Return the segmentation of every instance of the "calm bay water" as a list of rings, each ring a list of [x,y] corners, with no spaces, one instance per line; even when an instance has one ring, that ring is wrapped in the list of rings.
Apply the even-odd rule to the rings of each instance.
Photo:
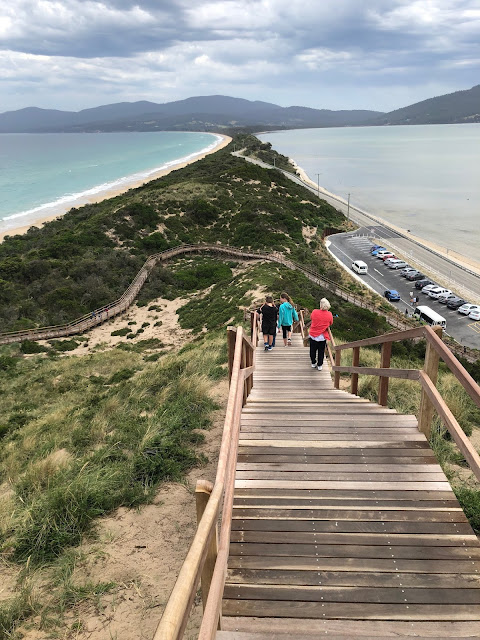
[[[190,159],[215,147],[220,137],[207,133],[169,132],[127,132],[123,133],[59,134],[0,134],[0,232],[31,224],[38,220],[67,210],[105,192],[124,189],[149,177],[154,173]]]
[[[261,140],[271,142],[276,150],[294,159],[314,182],[345,199],[351,194],[351,203],[418,236],[479,261],[480,242],[480,126],[475,124],[453,125],[341,128],[280,131],[258,135]]]

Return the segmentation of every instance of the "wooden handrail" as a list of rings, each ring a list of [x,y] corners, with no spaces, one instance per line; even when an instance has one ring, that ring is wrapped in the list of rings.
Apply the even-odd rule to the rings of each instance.
[[[240,416],[245,397],[252,387],[255,364],[255,350],[257,339],[258,318],[254,318],[251,339],[247,338],[242,327],[234,328],[229,326],[227,331],[232,359],[230,385],[223,433],[213,491],[200,518],[193,542],[156,631],[154,640],[180,640],[183,634],[199,581],[202,574],[202,598],[204,602],[204,621],[210,637],[214,637],[221,618],[221,604],[228,557],[233,503],[235,473],[240,427]],[[222,512],[222,523],[217,546],[213,544],[219,512]],[[208,556],[211,564],[204,579],[203,568]],[[214,565],[212,558],[216,555]]]
[[[393,332],[376,336],[339,345],[335,347],[338,350],[342,350],[357,347],[374,346],[372,345],[382,344],[386,342],[395,342],[401,340],[413,338],[424,337],[425,335],[425,327],[423,326],[401,331]]]
[[[475,476],[480,480],[480,457],[457,421],[429,377],[424,372],[420,371],[419,377],[422,387],[428,395],[438,414],[442,419],[448,430],[451,434],[459,449],[464,456]]]
[[[420,371],[415,369],[408,369],[382,368],[358,366],[334,366],[334,371],[342,373],[351,373],[355,374],[383,376],[389,378],[396,378],[403,379],[418,380],[419,378]]]
[[[177,640],[181,638],[188,620],[188,614],[193,602],[210,541],[218,518],[223,490],[223,485],[220,481],[214,488],[190,548],[154,636],[154,640]]]
[[[436,388],[436,384],[439,358],[442,359],[476,405],[480,407],[480,387],[473,379],[441,339],[441,327],[422,326],[418,328],[395,332],[334,346],[335,352],[335,363],[332,367],[335,388],[339,389],[340,373],[348,373],[352,375],[352,390],[356,388],[355,378],[358,382],[358,375],[374,375],[379,377],[379,385],[378,404],[387,406],[388,380],[392,378],[419,380],[422,388],[422,394],[418,417],[418,427],[429,439],[433,412],[436,411],[467,461],[476,477],[480,481],[480,458]],[[423,337],[428,341],[423,371],[412,369],[396,369],[390,367],[391,346],[394,341]],[[382,344],[382,357],[381,367],[367,367],[358,365],[360,347],[370,346]],[[341,366],[341,352],[347,349],[354,349],[353,365]]]

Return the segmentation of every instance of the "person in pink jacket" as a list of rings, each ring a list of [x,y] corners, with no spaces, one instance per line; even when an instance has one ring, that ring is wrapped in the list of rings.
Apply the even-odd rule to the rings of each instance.
[[[329,310],[331,305],[325,297],[320,300],[319,309],[314,309],[311,314],[311,322],[309,334],[310,350],[311,367],[316,368],[321,372],[323,365],[325,348],[326,344],[326,340],[329,340],[328,329],[333,323],[333,318],[332,314]]]

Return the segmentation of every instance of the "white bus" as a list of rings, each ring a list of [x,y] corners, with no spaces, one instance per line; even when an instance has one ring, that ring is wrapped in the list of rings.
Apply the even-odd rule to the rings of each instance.
[[[416,307],[413,315],[422,322],[423,322],[431,326],[440,326],[445,329],[446,327],[446,320],[440,315],[438,313],[427,306],[420,305]]]

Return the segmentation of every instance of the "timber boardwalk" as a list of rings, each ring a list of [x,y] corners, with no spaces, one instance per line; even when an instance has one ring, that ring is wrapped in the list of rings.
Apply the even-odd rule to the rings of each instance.
[[[293,334],[293,347],[285,347],[280,342],[271,353],[257,346],[254,385],[242,412],[227,576],[223,595],[221,640],[291,637],[296,638],[328,636],[351,638],[357,636],[478,637],[480,633],[480,545],[426,439],[418,430],[416,416],[404,415],[333,387],[327,357],[322,372],[312,368],[300,334]]]

